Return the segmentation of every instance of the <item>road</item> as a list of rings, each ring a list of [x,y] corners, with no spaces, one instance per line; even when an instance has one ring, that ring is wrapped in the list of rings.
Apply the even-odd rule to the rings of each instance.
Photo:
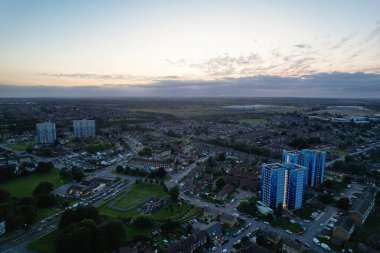
[[[293,240],[298,239],[308,244],[311,248],[321,252],[321,248],[313,243],[312,239],[316,236],[317,232],[322,228],[320,224],[326,224],[328,220],[336,214],[337,210],[333,207],[328,206],[326,212],[321,213],[319,217],[314,221],[309,222],[311,223],[306,223],[300,219],[296,219],[296,221],[306,227],[306,232],[300,235],[294,234],[289,234],[282,229],[278,228],[275,228],[268,224],[266,224],[262,221],[256,221],[255,219],[244,216],[241,217],[246,221],[246,224],[250,223],[252,224],[249,229],[245,230],[243,233],[236,237],[229,238],[229,242],[217,249],[217,253],[222,251],[224,248],[229,250],[233,248],[233,244],[235,243],[244,236],[248,233],[258,228],[261,229],[266,229]],[[180,196],[190,203],[196,206],[203,207],[208,207],[212,208],[213,204],[194,198],[188,196],[181,193]],[[237,212],[234,209],[237,204],[237,201],[232,205],[228,205],[224,207],[213,208],[232,215]]]
[[[0,253],[13,252],[29,252],[33,252],[26,247],[33,241],[51,232],[56,229],[58,223],[60,218],[60,214],[58,213],[34,224],[27,230],[23,233],[17,235],[4,242],[0,245]],[[114,186],[122,183],[114,183],[106,189],[107,195],[91,203],[91,205],[95,206],[99,206],[108,200],[113,192],[117,192],[118,190],[115,189]],[[119,189],[119,192],[125,189],[130,187],[134,182],[134,180],[130,180],[128,183],[124,185]]]
[[[374,148],[379,147],[380,147],[380,142],[372,144],[370,146],[363,149],[362,150],[351,153],[349,154],[353,156],[354,156],[368,151]],[[338,161],[343,161],[345,157],[343,156],[341,157],[340,157],[336,159],[332,160],[328,162],[326,162],[325,167],[327,167]]]
[[[0,144],[0,148],[14,153],[15,154],[19,156],[30,156],[34,158],[36,160],[40,162],[48,162],[53,160],[55,159],[43,157],[39,156],[29,153],[25,152],[27,151],[22,151],[16,150],[7,146],[4,144]]]

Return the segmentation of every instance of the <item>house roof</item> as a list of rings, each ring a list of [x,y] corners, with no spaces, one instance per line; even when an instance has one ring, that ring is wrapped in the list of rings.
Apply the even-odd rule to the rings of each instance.
[[[299,251],[303,248],[303,245],[300,243],[295,241],[288,238],[285,238],[284,236],[283,241],[283,245],[286,245],[288,247],[296,250]]]
[[[336,224],[336,228],[340,227],[346,231],[348,233],[355,225],[355,221],[351,218],[347,216],[341,216],[338,220]]]
[[[232,221],[236,219],[236,217],[227,213],[222,212],[220,218],[221,216],[221,219],[225,220]]]
[[[350,209],[350,212],[357,212],[362,215],[365,214],[368,209],[371,205],[375,198],[376,197],[377,189],[373,187],[367,187],[359,197],[357,201],[355,201]]]
[[[222,224],[219,222],[217,222],[215,221],[206,226],[203,230],[207,232],[208,236],[211,238],[218,236],[222,234]]]
[[[207,232],[202,230],[198,230],[194,232],[193,233],[191,236],[184,240],[178,243],[171,245],[168,250],[168,253],[185,253],[190,252],[189,249],[191,249],[193,245],[197,244],[200,241],[207,239]]]

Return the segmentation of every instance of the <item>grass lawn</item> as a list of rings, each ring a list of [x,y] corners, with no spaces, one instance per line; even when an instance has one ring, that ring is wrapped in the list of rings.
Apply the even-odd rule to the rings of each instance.
[[[26,151],[26,150],[30,145],[30,147],[34,147],[36,145],[36,141],[32,141],[34,142],[25,143],[9,144],[7,144],[8,147],[14,149],[18,151]]]
[[[165,220],[169,218],[184,221],[198,216],[202,212],[200,208],[196,208],[189,204],[185,203],[180,203],[174,202],[170,199],[168,194],[164,192],[161,185],[155,184],[136,184],[132,186],[132,187],[130,192],[122,198],[115,202],[115,206],[126,209],[131,209],[127,211],[116,210],[108,207],[108,203],[112,202],[124,193],[120,193],[99,207],[99,210],[102,215],[105,215],[117,217],[133,217],[139,214],[137,208],[146,201],[153,197],[158,198],[165,198],[167,202],[165,206],[161,207],[158,211],[152,214],[153,218],[157,221],[161,221]]]
[[[289,221],[285,219],[279,218],[277,218],[277,220],[275,222],[276,225],[286,230],[289,230],[294,233],[298,233],[303,231],[303,228],[298,224],[294,224]]]
[[[40,253],[52,253],[56,252],[55,247],[55,242],[56,238],[58,235],[58,230],[54,230],[54,231],[48,234],[47,234],[36,240],[31,242],[27,247],[30,249]]]
[[[10,192],[13,197],[21,198],[27,196],[31,196],[34,189],[40,182],[47,181],[53,184],[54,189],[55,188],[65,183],[60,177],[58,169],[54,169],[46,174],[33,173],[29,175],[12,179],[12,180],[0,183],[0,189],[6,190],[6,191]]]
[[[338,156],[342,157],[350,154],[351,153],[342,150],[334,149],[326,149],[327,152],[338,155]]]
[[[48,208],[38,208],[37,213],[37,220],[41,220],[46,218],[58,212],[59,210],[60,212],[60,209],[56,207],[50,207]]]
[[[254,124],[267,123],[268,121],[267,119],[255,118],[247,118],[245,119],[239,119],[238,122],[241,123]]]
[[[149,131],[149,134],[155,137],[159,137],[163,135],[161,132],[157,131]]]
[[[375,233],[379,231],[380,231],[380,208],[378,205],[373,212],[369,215],[365,223],[364,222],[364,227],[365,227],[375,232]]]
[[[154,197],[157,198],[167,198],[168,196],[163,190],[162,186],[157,184],[136,184],[132,186],[130,193],[129,193],[123,198],[116,202],[116,206],[119,207],[124,208],[128,208],[133,207],[144,201]]]
[[[293,213],[297,216],[303,219],[312,219],[310,218],[312,211],[313,213],[316,209],[316,208],[312,206],[307,206],[309,207],[305,207],[294,211]]]

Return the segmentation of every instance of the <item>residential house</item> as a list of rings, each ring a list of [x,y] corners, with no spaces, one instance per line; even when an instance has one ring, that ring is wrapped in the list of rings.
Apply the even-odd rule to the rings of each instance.
[[[234,189],[233,185],[229,184],[226,184],[222,189],[215,197],[215,199],[219,200],[220,201],[224,201],[234,190]]]
[[[213,209],[209,208],[205,208],[204,211],[203,216],[206,220],[210,221],[214,221],[218,220],[221,214],[222,213],[218,210]]]
[[[205,227],[202,230],[206,231],[210,240],[214,240],[220,238],[221,235],[222,237],[222,229],[223,227],[221,223],[216,221],[213,222],[209,224]]]
[[[233,227],[237,225],[238,223],[238,218],[236,216],[225,213],[222,212],[220,215],[220,220],[223,224],[227,224],[228,226]]]
[[[282,243],[282,252],[287,253],[300,253],[305,252],[306,248],[304,247],[302,243],[292,240],[288,238],[283,238]]]
[[[182,241],[178,243],[176,243],[170,246],[167,252],[170,253],[192,253],[199,249],[204,245],[207,243],[207,231],[197,230],[189,237]]]

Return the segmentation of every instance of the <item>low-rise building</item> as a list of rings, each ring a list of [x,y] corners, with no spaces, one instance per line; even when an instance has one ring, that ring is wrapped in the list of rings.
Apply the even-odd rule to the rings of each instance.
[[[302,243],[284,237],[282,241],[282,252],[287,253],[300,253],[305,251],[306,249],[303,245]]]
[[[227,224],[228,226],[233,227],[237,225],[238,223],[238,218],[236,216],[225,213],[222,212],[220,215],[220,220],[223,224]]]
[[[192,253],[199,249],[207,243],[207,235],[206,231],[198,230],[192,233],[192,235],[186,239],[178,243],[176,243],[170,246],[167,252],[170,253]]]
[[[375,201],[377,193],[377,189],[374,187],[366,187],[359,197],[353,204],[349,211],[349,216],[353,219],[355,220],[356,224],[363,224],[372,210],[375,204]]]
[[[354,231],[355,227],[355,220],[347,216],[341,216],[338,220],[336,224],[336,226],[333,231],[333,237],[335,237],[341,239],[345,241],[348,241]]]

